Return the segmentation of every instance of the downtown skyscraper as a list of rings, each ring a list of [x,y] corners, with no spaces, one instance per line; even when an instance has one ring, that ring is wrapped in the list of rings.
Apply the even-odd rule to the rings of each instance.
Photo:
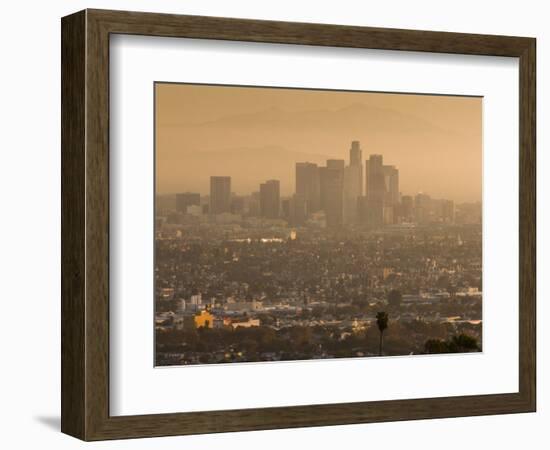
[[[373,154],[365,163],[366,181],[366,195],[362,208],[362,221],[368,225],[376,227],[388,224],[394,223],[396,218],[396,211],[400,200],[399,185],[399,170],[393,166],[384,165],[382,155]]]
[[[260,184],[260,215],[265,218],[270,219],[277,219],[280,215],[280,184],[279,180],[269,180],[264,183]]]
[[[352,141],[350,152],[350,160],[349,164],[344,171],[343,204],[343,220],[344,224],[353,224],[358,222],[358,212],[359,200],[363,192],[363,176],[362,153],[359,141]]]
[[[318,211],[320,208],[320,188],[319,169],[317,164],[306,162],[296,162],[296,194],[306,200],[308,213],[312,213]]]
[[[338,228],[343,225],[344,193],[344,173],[345,169],[343,160],[329,160],[323,172],[324,209],[327,228]]]
[[[231,177],[227,176],[210,176],[210,214],[214,214],[229,213],[231,210]]]
[[[358,224],[359,218],[359,208],[360,200],[363,194],[363,168],[362,151],[359,141],[352,141],[349,151],[349,164],[343,159],[328,159],[325,167],[319,167],[315,164],[305,162],[296,164],[296,199],[306,199],[307,207],[306,215],[310,216],[319,210],[324,212],[327,228],[338,228],[344,225]]]

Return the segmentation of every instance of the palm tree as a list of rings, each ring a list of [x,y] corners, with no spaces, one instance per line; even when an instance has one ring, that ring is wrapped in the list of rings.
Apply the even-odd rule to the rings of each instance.
[[[386,329],[387,329],[388,325],[388,320],[389,318],[387,313],[385,312],[378,312],[376,316],[377,324],[380,333],[379,350],[379,356],[382,356],[383,352],[382,353],[383,347],[383,334]]]

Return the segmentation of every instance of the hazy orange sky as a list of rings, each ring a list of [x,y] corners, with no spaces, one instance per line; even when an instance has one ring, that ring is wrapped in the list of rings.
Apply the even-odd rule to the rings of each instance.
[[[447,198],[459,201],[481,201],[482,175],[482,99],[478,97],[461,97],[336,91],[156,83],[156,181],[158,194],[185,192],[209,193],[209,176],[214,175],[232,176],[232,191],[238,194],[248,194],[259,189],[259,184],[269,179],[280,179],[282,196],[294,193],[295,162],[308,161],[322,164],[329,158],[349,160],[349,148],[352,140],[360,140],[365,160],[371,154],[383,154],[385,164],[398,166],[400,179],[400,190],[404,196],[424,192],[435,198]]]

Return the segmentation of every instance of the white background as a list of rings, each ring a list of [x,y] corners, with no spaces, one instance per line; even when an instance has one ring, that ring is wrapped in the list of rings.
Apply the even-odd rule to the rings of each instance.
[[[2,430],[0,441],[5,448],[75,448],[85,445],[59,433],[59,333],[60,195],[59,112],[60,94],[59,17],[85,7],[148,10],[167,12],[438,30],[533,36],[538,37],[538,171],[539,175],[538,250],[538,346],[539,412],[530,414],[287,430],[139,440],[90,444],[98,448],[201,448],[216,446],[227,448],[278,448],[282,446],[324,448],[346,446],[437,449],[492,448],[547,448],[550,440],[548,433],[550,394],[547,388],[550,336],[546,324],[550,318],[544,299],[550,295],[548,276],[550,247],[548,239],[550,212],[541,206],[548,203],[549,181],[541,176],[550,170],[550,159],[544,150],[550,143],[543,124],[549,122],[550,92],[544,80],[550,76],[550,33],[545,2],[515,1],[410,2],[406,0],[372,4],[342,0],[338,2],[280,1],[276,2],[216,1],[89,1],[14,2],[4,5],[0,19],[2,49],[0,138],[2,159],[0,177],[3,211],[0,236],[3,319],[0,334],[2,344],[2,370],[0,377],[1,418]]]
[[[518,166],[518,96],[519,74],[517,59],[488,57],[312,47],[129,36],[111,37],[110,110],[110,202],[111,206],[110,229],[110,410],[112,415],[128,415],[381,400],[518,392]],[[154,133],[153,86],[155,80],[297,87],[336,88],[380,91],[483,95],[483,200],[484,204],[483,275],[483,354],[390,358],[360,358],[284,363],[235,364],[156,368],[152,364],[154,348],[151,322],[153,315],[153,239]],[[215,395],[205,396],[203,387],[218,385],[220,379],[231,388],[218,390]],[[367,144],[364,150],[366,154],[377,152]]]

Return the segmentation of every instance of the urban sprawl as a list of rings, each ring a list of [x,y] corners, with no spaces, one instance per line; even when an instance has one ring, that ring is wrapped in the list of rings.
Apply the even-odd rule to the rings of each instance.
[[[399,189],[399,170],[394,166],[384,164],[383,156],[374,154],[364,161],[359,141],[352,141],[348,161],[331,159],[323,166],[307,162],[297,162],[295,168],[295,193],[287,197],[281,197],[280,180],[267,180],[248,196],[232,193],[230,176],[210,176],[210,195],[190,192],[157,196],[155,231],[155,317],[156,365],[173,365],[403,355],[481,351],[482,321],[482,236],[480,203],[456,203],[448,199],[436,199],[425,193],[402,195]]]

